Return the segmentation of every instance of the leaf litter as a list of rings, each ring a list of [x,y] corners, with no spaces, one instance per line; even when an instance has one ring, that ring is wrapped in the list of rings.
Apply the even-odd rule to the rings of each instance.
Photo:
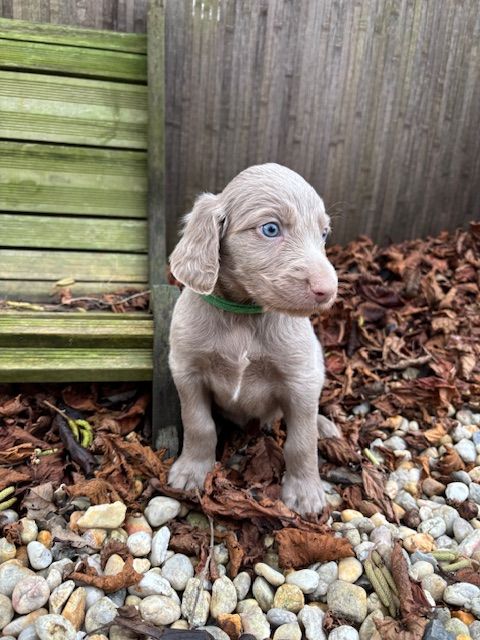
[[[386,440],[396,428],[398,415],[427,426],[426,430],[406,435],[407,444],[427,477],[431,472],[419,454],[430,445],[438,445],[452,429],[451,408],[466,406],[480,411],[480,277],[480,223],[471,223],[470,228],[422,240],[414,240],[379,248],[364,236],[344,247],[334,246],[328,251],[339,275],[339,297],[328,315],[311,319],[325,349],[326,382],[320,403],[321,411],[343,429],[343,439],[320,442],[320,473],[344,499],[337,509],[353,508],[368,516],[380,511],[392,522],[399,521],[384,484],[397,462],[391,451],[384,447],[369,449],[374,439]],[[208,477],[202,495],[175,491],[166,485],[170,463],[163,451],[153,451],[141,433],[149,434],[149,389],[140,385],[73,385],[0,385],[0,491],[11,486],[27,515],[55,524],[58,513],[57,491],[62,488],[65,514],[78,499],[93,504],[123,500],[132,511],[141,509],[154,494],[170,495],[196,508],[215,522],[215,542],[224,541],[232,555],[231,575],[263,558],[265,535],[274,533],[284,567],[295,567],[328,558],[337,559],[351,555],[351,549],[342,538],[335,538],[326,524],[330,509],[319,517],[302,518],[280,502],[285,426],[279,422],[265,433],[249,425],[245,430],[231,429],[216,453],[220,462]],[[406,577],[402,559],[395,549],[392,574],[401,596],[401,619],[386,619],[381,627],[382,638],[420,639],[427,619],[418,586]],[[180,517],[172,523],[171,549],[200,557],[200,571],[208,556],[210,534]],[[85,464],[61,422],[44,404],[45,400],[86,421],[93,426],[94,440],[86,452],[90,463]],[[95,309],[109,307],[117,312],[147,308],[148,294],[77,301],[63,288],[60,304]],[[447,482],[454,471],[471,470],[448,442],[436,468],[438,481]],[[466,581],[479,581],[474,571],[463,569],[457,573]],[[79,573],[92,584],[98,579],[85,566]],[[127,561],[122,581],[137,580]],[[364,405],[371,407],[367,415],[355,409]],[[414,517],[407,511],[405,522]]]

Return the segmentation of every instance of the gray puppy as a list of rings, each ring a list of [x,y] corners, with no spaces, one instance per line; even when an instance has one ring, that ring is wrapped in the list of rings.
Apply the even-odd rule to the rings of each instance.
[[[283,415],[288,428],[284,452],[286,467],[281,496],[288,506],[302,514],[320,512],[325,505],[325,497],[318,470],[317,437],[339,436],[338,427],[318,413],[318,402],[324,382],[323,353],[309,321],[310,314],[330,308],[337,294],[337,276],[325,253],[325,241],[330,229],[330,221],[321,198],[301,176],[286,167],[271,163],[251,167],[242,172],[218,195],[206,194],[199,196],[186,220],[183,235],[170,258],[172,273],[185,287],[175,307],[170,331],[170,365],[181,403],[184,438],[183,451],[171,469],[168,482],[175,488],[188,489],[203,486],[206,475],[215,465],[216,430],[211,411],[213,401],[228,419],[241,426],[254,417],[267,424]]]

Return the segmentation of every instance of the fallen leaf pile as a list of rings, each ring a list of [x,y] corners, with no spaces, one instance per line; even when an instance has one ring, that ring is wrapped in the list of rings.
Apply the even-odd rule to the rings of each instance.
[[[344,501],[340,508],[355,508],[367,516],[380,511],[392,522],[398,518],[384,487],[388,469],[396,468],[393,453],[384,447],[381,451],[385,462],[379,465],[369,447],[374,439],[385,440],[398,426],[399,416],[418,421],[422,430],[405,435],[410,450],[428,476],[429,466],[418,454],[431,444],[438,444],[452,427],[451,409],[465,405],[480,410],[480,223],[472,223],[469,229],[380,248],[364,237],[344,247],[332,247],[328,253],[339,274],[339,298],[329,314],[311,319],[325,349],[326,381],[320,404],[321,411],[341,427],[345,438],[320,443],[322,477],[334,485]],[[263,433],[253,423],[245,429],[225,428],[217,453],[218,465],[208,477],[203,494],[177,492],[166,485],[169,464],[162,452],[154,452],[140,434],[148,435],[148,390],[127,386],[83,385],[14,387],[0,386],[0,490],[13,485],[27,512],[51,516],[54,510],[53,495],[65,483],[65,500],[87,499],[93,504],[122,500],[132,509],[141,508],[153,494],[163,493],[197,506],[215,525],[215,541],[223,540],[230,551],[232,575],[263,558],[265,534],[275,534],[283,567],[297,567],[353,554],[347,541],[332,536],[326,525],[329,508],[319,517],[302,518],[287,508],[280,499],[285,427],[279,422]],[[199,571],[207,563],[211,533],[179,519],[172,523],[171,549],[200,556]],[[78,441],[64,434],[67,422],[44,404],[46,399],[73,419],[87,420],[95,434],[86,462],[78,457]],[[404,607],[419,595],[408,590],[400,559],[392,570],[404,603],[401,615],[413,625],[424,623]],[[454,470],[467,468],[453,448],[448,446],[436,469],[447,479]],[[395,635],[399,629],[387,619],[383,633]],[[83,582],[95,584],[96,576],[84,574]],[[361,404],[368,404],[368,412],[356,411]],[[129,573],[126,579],[134,581],[136,576]]]

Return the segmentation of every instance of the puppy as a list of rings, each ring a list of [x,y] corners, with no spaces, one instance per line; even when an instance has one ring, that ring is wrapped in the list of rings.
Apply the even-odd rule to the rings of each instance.
[[[334,302],[337,291],[337,276],[325,253],[325,242],[330,230],[330,221],[321,198],[301,176],[286,167],[270,163],[251,167],[238,174],[218,196],[207,193],[198,197],[191,212],[187,215],[182,237],[170,257],[171,272],[185,287],[174,309],[170,335],[170,366],[180,399],[184,434],[183,451],[169,473],[169,482],[174,488],[189,489],[203,486],[206,475],[215,465],[216,430],[211,411],[213,402],[234,424],[243,425],[255,417],[265,424],[283,416],[288,427],[284,452],[286,468],[282,488],[282,500],[292,509],[302,514],[320,512],[326,503],[318,469],[317,437],[339,436],[338,427],[318,413],[318,403],[324,380],[323,353],[309,321],[310,314],[328,309]]]

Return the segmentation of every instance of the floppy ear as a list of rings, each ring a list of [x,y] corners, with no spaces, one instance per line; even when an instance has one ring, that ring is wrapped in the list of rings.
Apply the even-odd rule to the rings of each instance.
[[[171,272],[177,280],[198,293],[207,294],[212,292],[218,277],[219,267],[219,252],[221,223],[225,218],[225,214],[219,203],[217,196],[206,192],[198,197],[191,212],[185,217],[185,225],[182,237],[170,257],[170,264]]]

